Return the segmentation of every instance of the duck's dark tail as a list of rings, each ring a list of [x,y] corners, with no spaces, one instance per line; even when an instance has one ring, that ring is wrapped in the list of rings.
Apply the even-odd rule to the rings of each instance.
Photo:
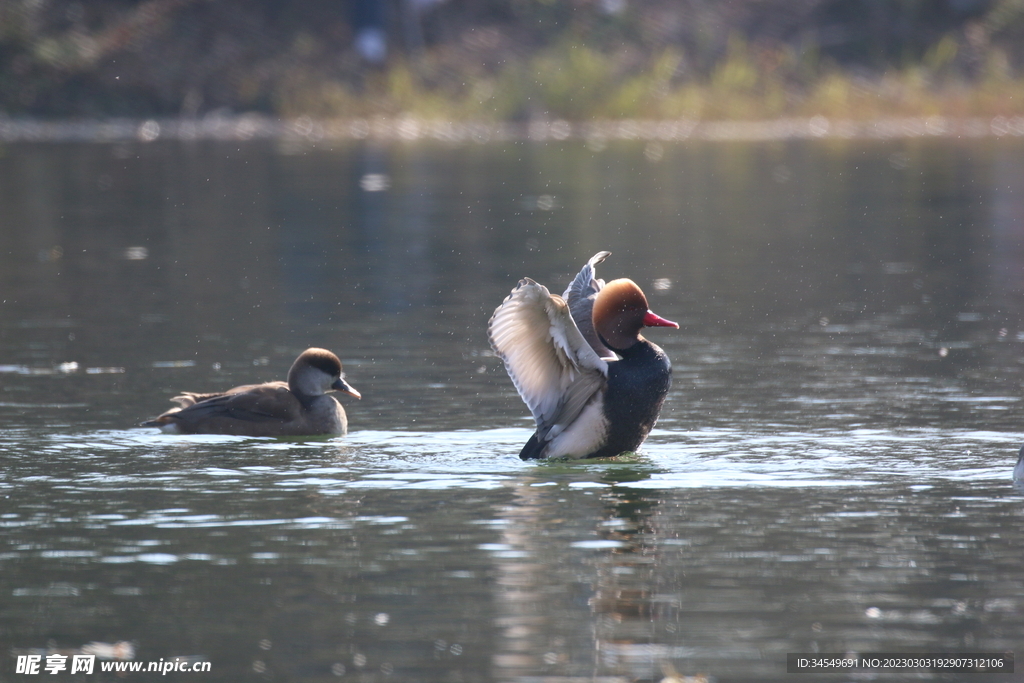
[[[522,460],[536,459],[540,459],[544,457],[542,453],[543,448],[538,439],[535,432],[524,446],[519,455]]]

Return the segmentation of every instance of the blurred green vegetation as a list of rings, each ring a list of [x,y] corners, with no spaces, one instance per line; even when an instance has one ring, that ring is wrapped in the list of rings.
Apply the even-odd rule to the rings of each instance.
[[[410,115],[453,120],[493,120],[627,118],[755,119],[821,115],[832,117],[1024,115],[1024,0],[734,0],[728,3],[682,0],[450,0],[433,3],[385,0],[378,6],[388,40],[388,57],[380,64],[367,64],[353,47],[360,23],[355,0],[64,0],[0,0],[0,114],[50,117],[199,116],[212,112],[257,112],[285,116],[350,117]]]

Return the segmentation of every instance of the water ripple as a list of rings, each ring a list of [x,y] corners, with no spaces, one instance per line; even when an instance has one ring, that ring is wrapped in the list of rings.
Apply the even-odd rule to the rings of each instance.
[[[0,487],[41,486],[71,491],[172,489],[214,493],[246,486],[284,490],[314,489],[328,494],[360,489],[490,489],[511,485],[524,476],[580,487],[606,486],[602,476],[610,468],[627,466],[647,470],[638,479],[618,484],[636,488],[865,486],[892,482],[928,484],[938,481],[1008,481],[1021,435],[977,430],[906,429],[896,430],[862,428],[842,431],[802,431],[761,426],[757,431],[740,429],[656,430],[640,454],[599,461],[521,462],[515,454],[531,433],[526,429],[463,430],[446,432],[360,431],[342,439],[299,441],[214,436],[170,437],[133,430],[40,435],[18,430],[0,432],[0,445],[7,463]],[[33,456],[41,447],[51,455],[43,460]]]

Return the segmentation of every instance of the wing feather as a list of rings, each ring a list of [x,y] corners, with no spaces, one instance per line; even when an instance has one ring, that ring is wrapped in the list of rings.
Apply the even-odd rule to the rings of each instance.
[[[286,422],[299,418],[302,406],[288,390],[284,382],[275,382],[261,385],[253,385],[238,387],[218,395],[210,395],[170,414],[175,419],[197,422],[208,419],[225,418],[253,421],[272,419]]]
[[[565,291],[563,297],[568,304],[573,319],[580,332],[598,356],[607,359],[616,359],[615,354],[602,343],[594,327],[592,319],[592,313],[594,302],[598,293],[604,286],[604,281],[596,277],[596,265],[602,263],[612,252],[602,251],[594,255],[587,263]]]
[[[564,300],[529,278],[524,278],[495,312],[489,323],[488,332],[492,347],[502,360],[518,392],[530,410],[537,424],[539,438],[544,441],[551,431],[558,433],[575,418],[605,384],[609,366],[592,348],[580,333]]]

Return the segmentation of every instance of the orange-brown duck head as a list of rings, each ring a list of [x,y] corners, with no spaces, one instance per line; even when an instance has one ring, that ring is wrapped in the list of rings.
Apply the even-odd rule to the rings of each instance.
[[[680,327],[677,323],[664,319],[650,311],[646,297],[637,284],[629,279],[624,278],[608,282],[598,294],[593,307],[592,316],[595,329],[613,351],[626,351],[640,340],[640,332],[643,327]]]

